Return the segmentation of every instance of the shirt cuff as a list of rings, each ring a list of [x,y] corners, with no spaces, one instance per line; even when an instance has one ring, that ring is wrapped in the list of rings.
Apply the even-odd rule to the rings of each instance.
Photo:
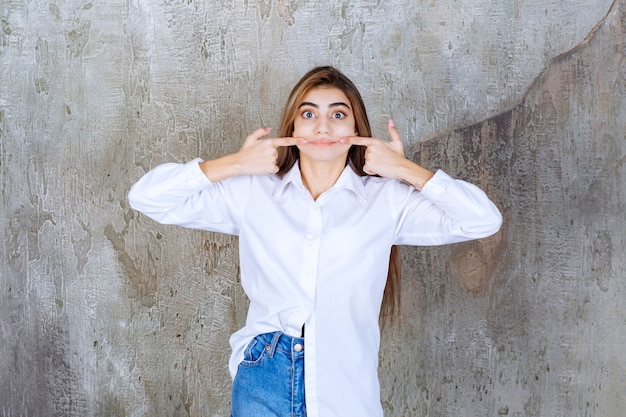
[[[455,182],[453,178],[442,170],[437,170],[434,175],[424,186],[421,191],[427,198],[436,200],[439,196],[446,192],[449,185]]]
[[[196,158],[186,163],[185,164],[184,171],[186,180],[190,186],[198,186],[199,188],[204,187],[208,185],[214,184],[206,175],[202,170],[198,164],[205,161],[200,158]]]

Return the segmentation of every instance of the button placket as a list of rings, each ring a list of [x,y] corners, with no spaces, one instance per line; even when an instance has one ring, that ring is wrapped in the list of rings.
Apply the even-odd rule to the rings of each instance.
[[[307,227],[303,249],[303,259],[302,274],[300,278],[300,282],[303,288],[312,300],[316,293],[317,274],[317,270],[319,262],[322,224],[321,208],[314,203],[309,212]]]

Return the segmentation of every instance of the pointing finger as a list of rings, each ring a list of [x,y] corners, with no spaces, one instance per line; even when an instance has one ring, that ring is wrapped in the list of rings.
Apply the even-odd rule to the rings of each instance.
[[[371,145],[373,140],[375,140],[375,139],[364,137],[353,136],[351,137],[347,137],[341,138],[339,142],[343,144],[347,144],[363,146],[367,146]]]
[[[275,148],[289,146],[301,145],[306,143],[306,140],[304,138],[294,137],[287,137],[283,138],[278,138],[266,139],[266,141],[270,141]]]

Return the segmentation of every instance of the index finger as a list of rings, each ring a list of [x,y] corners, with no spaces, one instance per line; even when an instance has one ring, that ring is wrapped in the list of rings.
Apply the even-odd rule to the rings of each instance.
[[[370,138],[372,137],[368,137],[350,136],[352,137],[347,137],[341,138],[339,142],[343,144],[347,144],[363,146],[370,146],[376,139]]]
[[[271,143],[275,148],[287,146],[294,146],[300,144],[302,144],[306,142],[303,138],[293,137],[286,137],[282,138],[273,138],[265,139],[265,141],[270,141]]]

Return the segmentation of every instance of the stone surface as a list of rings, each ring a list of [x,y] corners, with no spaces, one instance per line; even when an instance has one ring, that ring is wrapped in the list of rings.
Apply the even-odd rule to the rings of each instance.
[[[511,2],[478,0],[473,2],[246,0],[213,1],[175,0],[48,1],[6,0],[0,3],[0,338],[0,411],[3,416],[229,416],[228,336],[244,322],[247,301],[238,284],[237,238],[159,225],[129,209],[126,197],[130,185],[149,169],[161,162],[213,157],[237,150],[247,133],[261,126],[276,126],[284,100],[293,83],[311,66],[330,63],[344,70],[362,90],[376,135],[384,135],[387,118],[393,117],[407,142],[407,154],[429,168],[438,168],[481,185],[504,211],[505,225],[497,235],[481,241],[438,248],[403,248],[404,275],[400,323],[385,329],[380,369],[385,416],[619,416],[626,406],[621,390],[626,385],[625,202],[624,164],[626,151],[626,2],[622,0]]]

